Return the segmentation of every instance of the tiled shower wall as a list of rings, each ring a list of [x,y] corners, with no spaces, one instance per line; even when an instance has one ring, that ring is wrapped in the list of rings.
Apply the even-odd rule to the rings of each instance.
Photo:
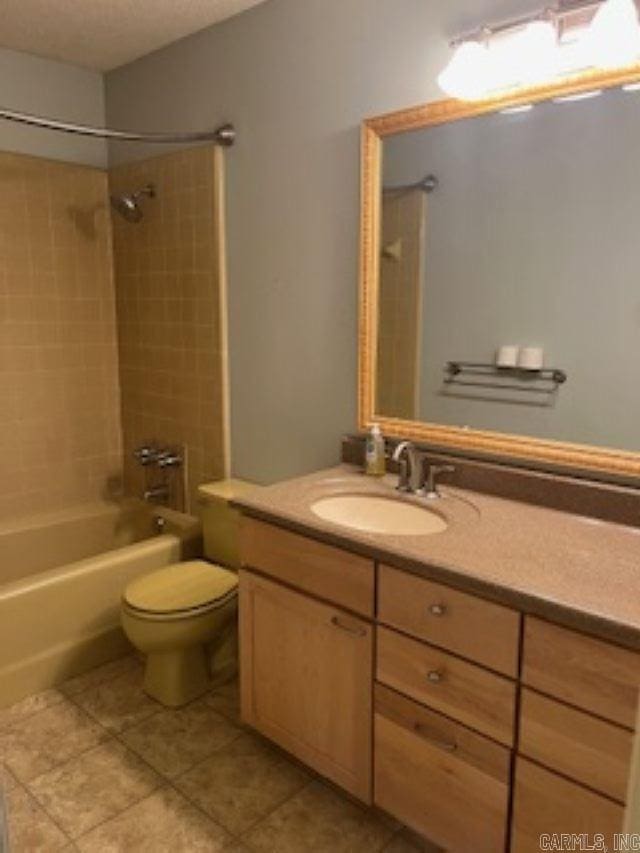
[[[208,146],[173,153],[115,168],[110,174],[111,193],[132,192],[149,183],[155,185],[155,199],[143,199],[144,219],[134,224],[115,214],[113,220],[115,269],[120,348],[120,372],[125,460],[124,468],[127,491],[138,494],[151,483],[133,459],[133,450],[142,444],[153,443],[182,446],[186,451],[186,506],[193,509],[197,484],[224,477],[227,467],[227,419],[225,407],[226,343],[223,322],[224,289],[219,274],[220,249],[222,244],[220,215],[221,177],[220,151]],[[171,502],[179,505],[181,496],[174,490]]]
[[[0,151],[0,521],[18,515],[59,509],[75,503],[98,499],[119,488],[121,452],[116,331],[106,174],[95,169]]]

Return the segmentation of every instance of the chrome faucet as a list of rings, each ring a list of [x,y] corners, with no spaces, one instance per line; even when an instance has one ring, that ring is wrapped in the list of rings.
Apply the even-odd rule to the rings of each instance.
[[[423,475],[422,471],[423,463],[423,458],[421,452],[409,441],[402,441],[395,448],[392,458],[393,461],[399,463],[399,481],[397,487],[398,491],[416,494],[422,488],[423,482]]]
[[[441,498],[438,488],[438,479],[442,474],[455,472],[455,468],[451,465],[444,465],[429,463],[424,453],[417,448],[409,441],[402,441],[396,447],[391,459],[399,464],[399,481],[396,489],[402,492],[421,496],[431,500]]]

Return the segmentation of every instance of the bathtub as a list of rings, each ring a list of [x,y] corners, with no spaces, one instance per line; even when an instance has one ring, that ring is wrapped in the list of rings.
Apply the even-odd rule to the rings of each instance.
[[[115,504],[93,504],[0,525],[0,707],[6,706],[26,696],[53,686],[94,666],[117,657],[130,649],[119,623],[120,598],[123,589],[129,581],[151,570],[201,553],[201,530],[199,521],[193,517],[133,500]],[[160,532],[155,518],[162,519]]]

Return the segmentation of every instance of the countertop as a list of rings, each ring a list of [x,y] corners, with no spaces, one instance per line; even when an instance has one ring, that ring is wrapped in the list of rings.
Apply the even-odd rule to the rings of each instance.
[[[232,501],[244,513],[405,570],[640,651],[640,529],[445,486],[441,486],[442,499],[432,502],[395,492],[396,477],[367,478],[358,468],[344,465],[252,491]],[[352,529],[319,518],[310,507],[319,498],[342,494],[382,495],[426,506],[442,515],[448,523],[446,531],[430,536],[376,534]]]

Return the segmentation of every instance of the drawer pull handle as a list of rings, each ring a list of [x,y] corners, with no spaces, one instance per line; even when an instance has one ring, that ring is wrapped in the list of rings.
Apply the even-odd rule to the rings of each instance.
[[[437,684],[442,682],[444,675],[441,671],[437,670],[432,670],[427,673],[427,679],[430,683]]]
[[[345,632],[353,636],[362,637],[366,636],[366,631],[364,628],[354,627],[347,625],[342,622],[338,616],[333,616],[331,619],[331,624],[336,627]]]
[[[433,616],[440,617],[445,615],[447,609],[445,604],[440,603],[436,603],[429,606],[429,613]]]
[[[457,749],[457,744],[453,741],[448,741],[434,736],[420,723],[416,722],[413,727],[416,734],[437,748],[447,752],[455,752]]]

